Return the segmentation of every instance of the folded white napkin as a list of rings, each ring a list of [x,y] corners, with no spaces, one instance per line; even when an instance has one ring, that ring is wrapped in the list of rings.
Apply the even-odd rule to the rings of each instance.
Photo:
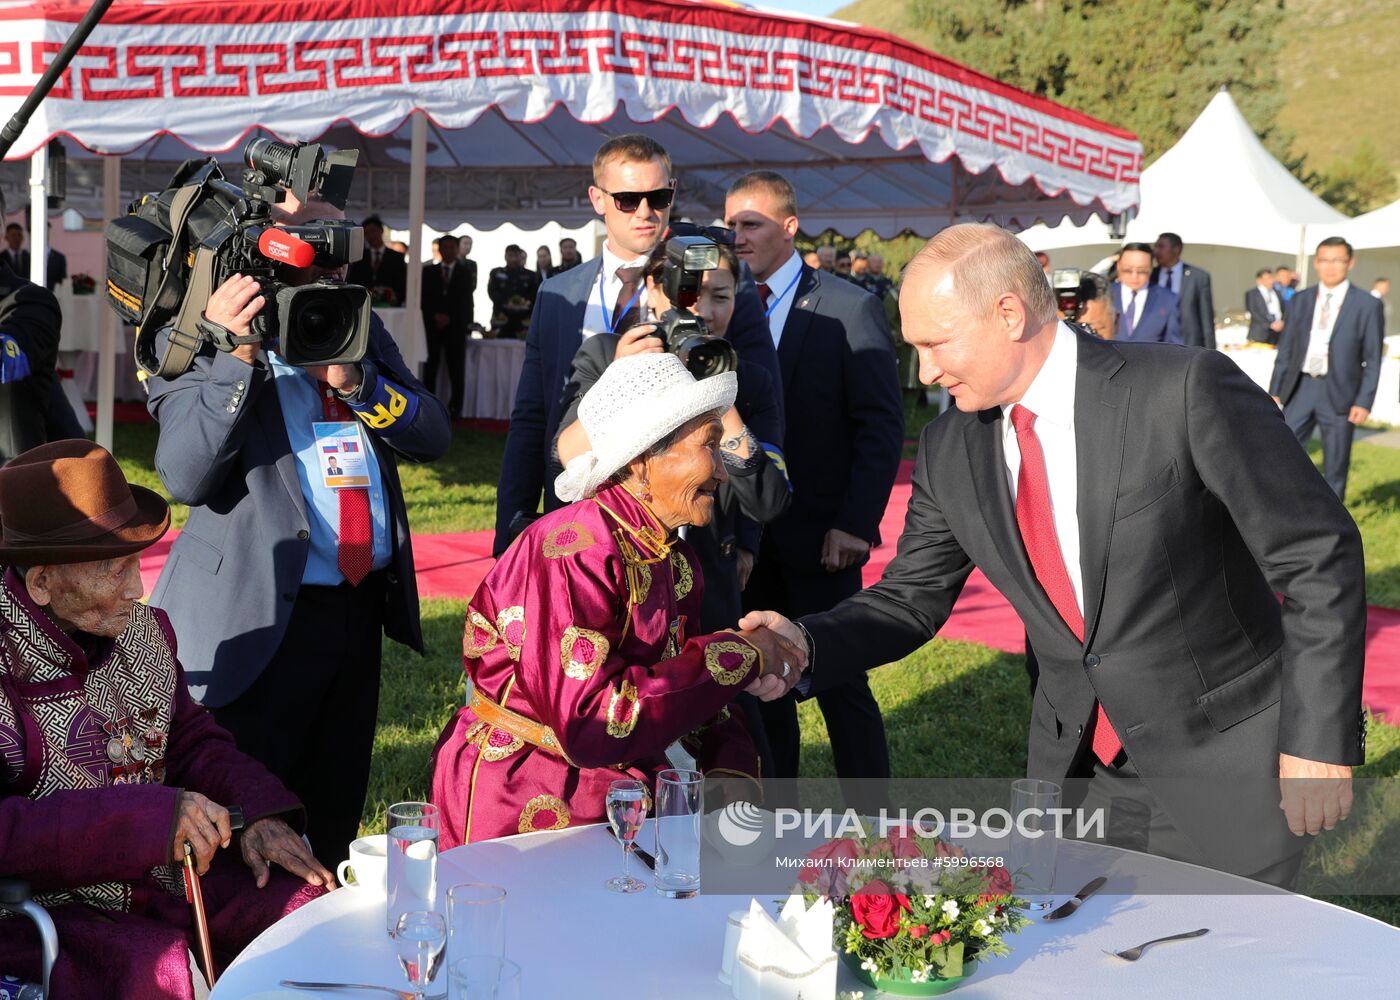
[[[756,900],[752,901],[738,941],[736,960],[732,972],[733,996],[738,1000],[795,1000],[799,996],[812,1000],[824,997],[834,997],[836,964],[832,943],[833,909],[829,901],[822,901],[808,909],[800,896],[792,895],[785,903],[778,921],[774,921]]]

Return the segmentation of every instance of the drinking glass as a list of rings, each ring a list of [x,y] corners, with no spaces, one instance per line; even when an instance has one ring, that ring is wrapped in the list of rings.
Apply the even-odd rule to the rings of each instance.
[[[506,890],[500,886],[477,883],[464,883],[451,886],[447,891],[447,909],[449,936],[447,961],[449,968],[460,959],[469,955],[492,955],[504,958],[504,939]]]
[[[469,955],[449,965],[450,1000],[520,1000],[520,967],[515,963],[497,956],[481,955]]]
[[[611,782],[606,797],[606,808],[609,822],[623,849],[623,871],[620,877],[609,879],[605,884],[610,891],[622,893],[636,893],[646,888],[644,883],[632,877],[629,872],[628,861],[635,839],[645,820],[650,798],[645,782],[632,779],[624,779]]]
[[[703,775],[698,771],[682,769],[666,769],[658,773],[655,818],[656,859],[655,884],[657,893],[669,898],[686,898],[698,894],[700,887],[700,857],[703,813]]]
[[[401,915],[396,924],[394,935],[398,960],[415,992],[415,1000],[423,1000],[425,993],[424,989],[435,976],[441,964],[447,937],[446,921],[441,914],[429,911],[410,911]]]
[[[1011,788],[1011,814],[1013,821],[1010,845],[1013,871],[1017,872],[1017,891],[1029,894],[1028,910],[1049,909],[1054,904],[1050,895],[1054,883],[1059,843],[1057,817],[1048,811],[1061,807],[1062,787],[1050,781],[1026,778],[1013,781]]]
[[[389,931],[393,933],[399,917],[406,912],[436,909],[436,878],[439,811],[435,805],[422,802],[401,802],[392,806],[388,814],[387,923]]]

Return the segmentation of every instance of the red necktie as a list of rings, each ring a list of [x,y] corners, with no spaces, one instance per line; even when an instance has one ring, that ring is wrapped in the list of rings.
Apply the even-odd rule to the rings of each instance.
[[[1063,557],[1055,531],[1043,452],[1033,426],[1036,415],[1017,403],[1010,414],[1021,456],[1016,499],[1016,516],[1030,563],[1040,584],[1056,609],[1079,641],[1084,640],[1084,622]],[[1091,743],[1094,754],[1106,766],[1111,765],[1122,746],[1101,705],[1097,705],[1092,724]]]
[[[762,304],[766,308],[772,293],[770,287],[765,283],[759,283],[757,288],[760,295]]]
[[[337,490],[339,501],[339,522],[337,556],[338,568],[352,586],[357,586],[372,569],[373,558],[372,521],[367,487],[348,487]],[[354,416],[338,398],[332,388],[326,382],[317,382],[322,395],[325,420],[337,422],[354,421]],[[374,459],[366,454],[366,461]]]

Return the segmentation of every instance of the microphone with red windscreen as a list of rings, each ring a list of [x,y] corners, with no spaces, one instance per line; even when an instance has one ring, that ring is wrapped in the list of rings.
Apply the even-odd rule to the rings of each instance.
[[[284,230],[272,227],[263,230],[258,238],[258,249],[267,258],[299,268],[305,268],[311,266],[315,258],[315,249],[311,244]]]

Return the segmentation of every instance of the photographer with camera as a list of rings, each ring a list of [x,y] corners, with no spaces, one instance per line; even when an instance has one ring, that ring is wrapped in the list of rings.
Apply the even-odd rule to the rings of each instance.
[[[287,784],[307,808],[307,835],[318,852],[337,851],[356,836],[367,784],[379,692],[382,633],[423,653],[409,525],[397,471],[398,458],[430,462],[446,452],[451,432],[445,408],[407,369],[394,342],[376,316],[369,320],[367,344],[356,360],[298,366],[288,360],[343,337],[355,313],[335,310],[338,291],[333,282],[298,314],[285,306],[337,267],[318,253],[311,266],[276,265],[272,275],[287,288],[273,294],[268,278],[236,273],[222,281],[202,305],[201,341],[187,372],[150,378],[148,408],[160,426],[155,465],[168,492],[192,510],[152,593],[151,604],[166,611],[180,640],[191,692],[249,753]],[[290,195],[271,210],[271,223],[307,235],[343,216],[331,203],[313,199],[300,204]],[[265,339],[258,325],[274,312],[285,313],[278,337]],[[332,480],[323,474],[333,453],[343,473]]]
[[[722,344],[733,315],[740,270],[729,231],[675,224],[671,233],[692,232],[704,235],[674,238],[659,244],[643,268],[645,309],[662,321],[643,321],[618,334],[600,334],[585,340],[576,355],[564,393],[565,411],[556,445],[561,465],[592,447],[577,414],[583,397],[613,361],[636,354],[687,351],[683,358],[697,379],[724,369],[738,371],[738,390],[734,405],[722,416],[721,453],[729,479],[718,487],[713,517],[705,527],[681,529],[697,554],[704,582],[700,623],[701,634],[733,627],[743,613],[741,597],[758,549],[761,526],[786,510],[791,494],[781,450],[783,422],[778,388],[768,370],[729,351],[704,355],[694,349],[696,344]],[[683,282],[675,273],[687,243],[713,246],[718,266],[703,270],[693,310],[679,309],[669,294]],[[772,760],[755,699],[740,693],[736,699],[763,763],[762,774],[773,774]]]
[[[1060,268],[1051,272],[1051,284],[1056,296],[1057,316],[1086,330],[1102,339],[1114,339],[1117,331],[1118,317],[1110,290],[1110,283],[1106,277],[1093,271],[1076,268]]]

